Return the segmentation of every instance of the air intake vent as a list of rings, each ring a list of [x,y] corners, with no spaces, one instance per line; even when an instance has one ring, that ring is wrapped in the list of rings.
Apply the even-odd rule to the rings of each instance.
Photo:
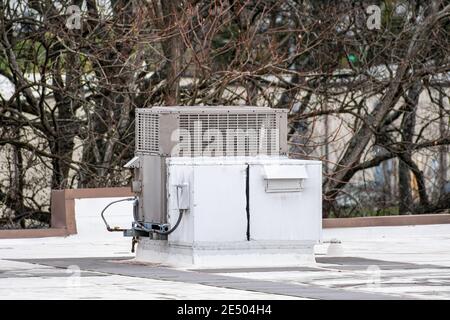
[[[159,113],[154,113],[149,109],[138,109],[138,112],[136,112],[136,153],[145,154],[159,153]]]
[[[225,114],[181,114],[179,119],[180,135],[180,150],[184,156],[252,156],[260,154],[279,154],[277,123],[277,115],[274,113],[270,114],[260,113],[243,113],[237,114],[227,113]]]
[[[283,110],[258,107],[154,107],[150,109],[136,109],[136,154],[156,154],[170,156],[196,157],[201,156],[244,156],[285,154],[287,150],[287,112]]]

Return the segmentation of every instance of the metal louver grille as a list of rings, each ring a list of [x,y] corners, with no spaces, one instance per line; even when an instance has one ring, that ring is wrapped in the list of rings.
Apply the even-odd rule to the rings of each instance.
[[[210,156],[244,156],[267,155],[278,155],[286,152],[287,148],[287,111],[273,109],[262,107],[214,107],[186,106],[184,107],[157,107],[136,109],[136,154],[141,155],[182,156],[187,157]]]
[[[159,118],[160,118],[159,114],[150,112],[148,109],[137,109],[136,112],[136,138],[135,142],[136,146],[136,153],[145,154],[152,154],[159,153],[159,133],[160,129]]]
[[[180,155],[193,157],[198,156],[252,156],[262,154],[277,154],[279,151],[279,137],[277,115],[274,113],[253,113],[230,113],[208,114],[180,114],[179,119],[179,135]]]

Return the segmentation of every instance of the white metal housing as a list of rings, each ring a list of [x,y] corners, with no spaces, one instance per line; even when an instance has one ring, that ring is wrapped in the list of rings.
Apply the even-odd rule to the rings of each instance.
[[[321,162],[266,157],[207,157],[189,158],[174,157],[166,159],[167,169],[167,200],[168,222],[172,225],[177,221],[179,213],[176,185],[185,184],[190,185],[189,208],[177,230],[168,236],[167,242],[163,247],[153,240],[143,240],[138,251],[138,259],[177,264],[203,266],[218,266],[293,265],[314,261],[312,247],[321,239]],[[276,167],[279,172],[292,171],[293,178],[304,180],[302,189],[274,192],[266,192],[267,172],[273,172]],[[163,255],[155,255],[156,251]]]
[[[145,261],[168,263],[177,265],[220,266],[294,265],[314,261],[313,246],[320,240],[322,215],[321,162],[289,159],[287,155],[287,110],[253,107],[154,107],[149,109],[136,109],[136,157],[126,165],[136,171],[132,188],[139,198],[137,219],[141,225],[164,224],[178,227],[167,235],[152,233],[147,237],[139,237],[137,259]]]

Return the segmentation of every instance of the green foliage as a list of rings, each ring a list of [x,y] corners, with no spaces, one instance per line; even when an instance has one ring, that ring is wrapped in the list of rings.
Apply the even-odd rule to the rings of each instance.
[[[338,217],[335,212],[331,211],[329,218],[344,218],[361,217],[384,216],[388,216],[399,215],[399,207],[390,207],[375,209],[368,207],[357,209],[354,208],[340,209]]]
[[[382,14],[381,18],[382,28],[396,35],[400,34],[404,28],[404,25],[407,20],[407,15],[396,14],[396,10],[397,6],[403,3],[405,1],[391,0],[384,0],[384,10],[382,10]]]
[[[25,73],[31,73],[38,72],[40,67],[41,69],[45,62],[46,50],[42,44],[42,43],[35,41],[32,39],[24,39],[16,42],[13,46],[19,68]],[[3,68],[3,65],[0,66]]]

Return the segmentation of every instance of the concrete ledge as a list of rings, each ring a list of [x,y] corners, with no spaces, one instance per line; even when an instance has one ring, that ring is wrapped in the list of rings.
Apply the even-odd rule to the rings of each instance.
[[[125,197],[134,195],[132,192],[130,187],[113,187],[111,188],[89,188],[71,189],[67,189],[63,190],[65,193],[65,200],[71,199],[94,198],[118,197]]]
[[[94,198],[124,197],[133,196],[130,187],[117,187],[113,188],[84,188],[76,189],[54,190],[52,192],[51,210],[52,218],[51,226],[58,228],[66,228],[69,235],[77,234],[75,211],[75,199]]]
[[[387,216],[366,217],[348,218],[335,218],[323,219],[323,228],[349,228],[362,227],[385,226],[394,226],[417,225],[442,224],[450,224],[450,214],[424,214],[422,215]]]
[[[51,195],[51,228],[43,229],[26,229],[4,230],[0,230],[0,239],[25,238],[59,237],[77,234],[75,211],[75,199],[92,198],[125,197],[133,196],[130,187],[114,187],[110,188],[86,188],[76,189],[52,190]]]

